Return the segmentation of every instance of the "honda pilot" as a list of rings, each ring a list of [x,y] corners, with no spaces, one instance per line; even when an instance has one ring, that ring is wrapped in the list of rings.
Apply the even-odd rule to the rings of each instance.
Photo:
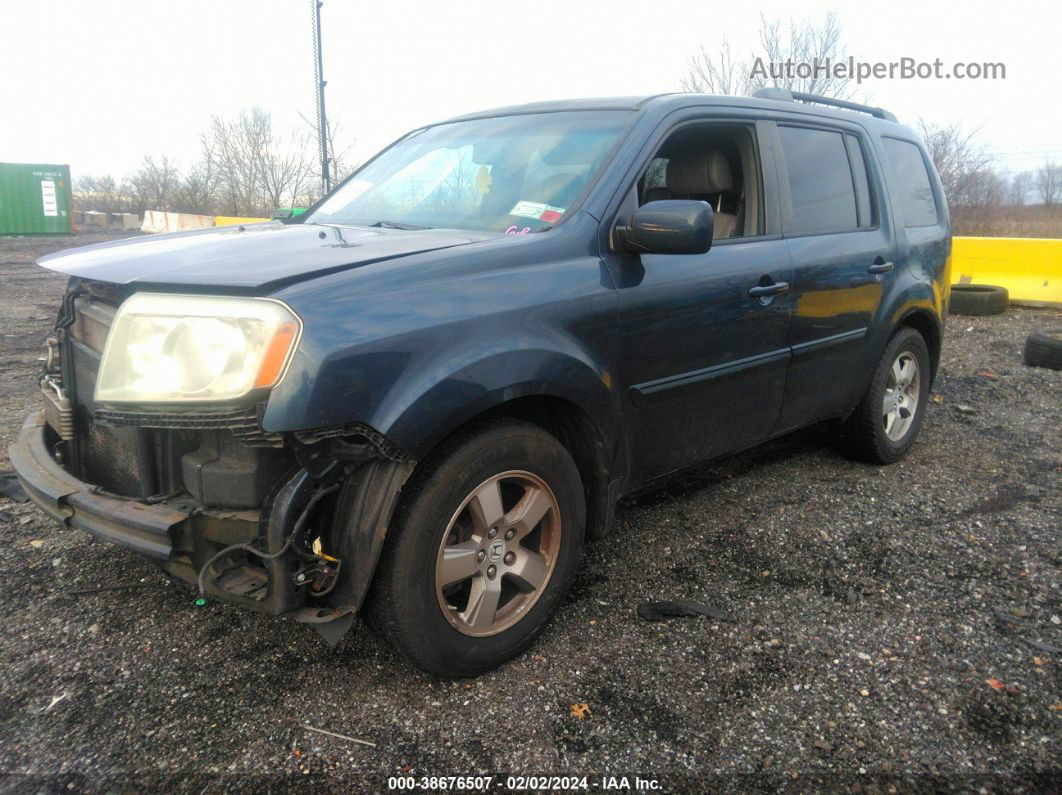
[[[412,131],[377,155],[306,213],[279,221],[123,240],[43,257],[41,266],[70,276],[40,379],[42,409],[28,417],[9,455],[28,494],[58,522],[136,552],[209,598],[311,624],[334,646],[360,613],[417,666],[439,675],[470,677],[525,651],[555,613],[576,573],[585,542],[609,534],[619,498],[688,468],[816,423],[832,421],[847,449],[864,460],[887,465],[907,455],[918,435],[938,362],[949,294],[950,221],[939,181],[920,137],[879,108],[769,88],[751,99],[686,94],[541,103],[472,114]]]

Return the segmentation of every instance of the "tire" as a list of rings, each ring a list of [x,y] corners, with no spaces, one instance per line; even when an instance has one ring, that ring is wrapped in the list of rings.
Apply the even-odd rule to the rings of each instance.
[[[905,327],[898,330],[887,344],[865,395],[842,429],[842,438],[849,453],[860,459],[879,464],[892,464],[906,456],[916,440],[927,407],[931,372],[928,350],[923,337],[914,329]],[[914,373],[917,383],[912,380],[898,391],[891,385],[899,381],[893,368],[902,361],[900,373],[907,375],[912,361],[916,367]],[[906,406],[908,417],[903,417],[903,411]]]
[[[1024,348],[1024,361],[1027,366],[1042,367],[1057,370],[1062,370],[1062,329],[1034,333],[1028,336]]]
[[[986,316],[1002,314],[1007,308],[1009,304],[1009,294],[1005,288],[996,286],[965,284],[956,284],[951,286],[951,296],[949,306],[949,312],[954,314],[976,316]]]
[[[454,438],[419,466],[398,507],[373,585],[366,613],[370,625],[425,672],[448,677],[470,677],[490,670],[524,652],[546,625],[571,585],[582,553],[586,511],[579,471],[568,452],[556,439],[533,424],[515,421],[490,421]],[[520,523],[521,505],[532,506],[532,517]]]

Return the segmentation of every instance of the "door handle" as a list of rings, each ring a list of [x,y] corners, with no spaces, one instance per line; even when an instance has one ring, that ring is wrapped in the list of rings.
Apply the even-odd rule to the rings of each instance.
[[[891,261],[886,261],[879,257],[868,267],[868,271],[873,274],[885,273],[892,270],[895,264]]]
[[[748,290],[749,297],[763,297],[772,296],[787,292],[789,289],[789,284],[786,282],[778,282],[768,285],[758,285],[753,287]]]

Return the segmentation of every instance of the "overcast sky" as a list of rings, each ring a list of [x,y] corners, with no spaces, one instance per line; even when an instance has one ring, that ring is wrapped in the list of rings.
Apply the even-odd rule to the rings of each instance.
[[[355,139],[354,158],[361,161],[408,129],[461,113],[495,106],[556,98],[674,92],[701,44],[711,49],[725,32],[737,54],[754,48],[760,13],[787,21],[794,13],[816,19],[832,8],[842,21],[848,54],[867,61],[891,61],[907,56],[923,60],[1004,62],[1006,80],[881,80],[864,83],[859,94],[913,124],[920,115],[934,122],[963,121],[1012,170],[1033,168],[1048,155],[1062,161],[1062,104],[1058,100],[1060,11],[1057,3],[1020,1],[958,3],[954,12],[927,0],[890,0],[886,8],[865,3],[771,0],[757,4],[675,0],[575,0],[531,3],[326,0],[322,13],[329,116],[347,138]],[[123,174],[135,169],[144,154],[169,154],[185,166],[197,158],[199,137],[213,114],[232,114],[256,104],[270,111],[279,127],[300,126],[299,112],[312,119],[315,113],[310,0],[183,0],[175,4],[113,0],[0,0],[0,161],[70,163],[73,174]]]

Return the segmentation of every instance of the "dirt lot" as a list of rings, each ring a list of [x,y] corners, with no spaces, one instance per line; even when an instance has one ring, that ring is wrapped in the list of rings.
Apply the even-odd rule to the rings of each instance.
[[[1062,778],[1062,656],[1030,644],[1062,645],[1062,424],[1062,373],[1022,366],[1020,348],[1031,329],[1062,325],[1062,312],[1012,309],[1000,318],[953,317],[922,438],[907,461],[884,469],[853,463],[836,453],[822,427],[701,469],[623,507],[614,537],[591,548],[568,603],[532,652],[495,673],[467,682],[439,681],[420,675],[359,626],[331,653],[309,628],[219,605],[195,608],[192,597],[135,556],[56,525],[35,508],[0,497],[0,665],[0,786],[17,791],[130,789],[205,791],[305,788],[386,792],[388,775],[585,774],[592,790],[603,775],[657,777],[663,791],[718,789],[1056,791]],[[0,449],[5,451],[24,415],[37,407],[34,373],[65,280],[33,266],[33,258],[67,243],[0,239]],[[649,623],[635,615],[640,601],[668,598],[698,599],[721,607],[733,622],[702,618]],[[371,741],[374,748],[306,731],[303,723]],[[586,702],[589,715],[573,717],[572,705]]]

